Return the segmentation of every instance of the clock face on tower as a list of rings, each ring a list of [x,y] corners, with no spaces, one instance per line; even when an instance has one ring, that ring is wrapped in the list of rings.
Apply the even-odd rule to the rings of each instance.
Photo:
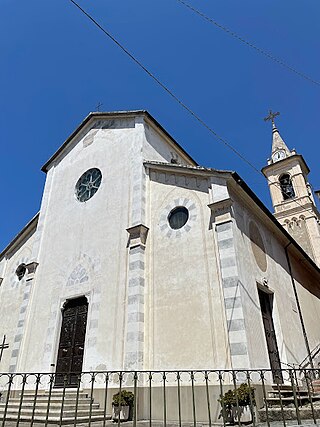
[[[282,150],[278,150],[280,151],[275,152],[272,157],[273,162],[275,162],[281,160],[285,157],[285,152]]]

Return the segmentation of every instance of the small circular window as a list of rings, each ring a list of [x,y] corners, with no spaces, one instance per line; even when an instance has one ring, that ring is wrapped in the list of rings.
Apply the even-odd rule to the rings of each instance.
[[[20,282],[25,275],[26,273],[26,268],[25,264],[20,264],[16,270],[16,274],[18,278],[18,279]]]
[[[80,202],[84,202],[90,199],[97,191],[101,183],[102,177],[101,171],[96,168],[92,168],[85,172],[79,179],[76,185],[76,194],[77,198]]]
[[[181,206],[173,209],[170,213],[168,217],[168,221],[171,228],[176,230],[182,228],[187,222],[189,217],[189,213],[187,208]]]

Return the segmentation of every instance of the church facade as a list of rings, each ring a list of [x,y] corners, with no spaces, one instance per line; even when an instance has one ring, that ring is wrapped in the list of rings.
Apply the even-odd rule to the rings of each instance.
[[[302,157],[289,151],[274,125],[272,158],[263,171],[269,181],[275,212],[275,218],[235,172],[200,167],[149,113],[142,111],[109,113],[91,113],[43,167],[46,179],[40,211],[0,255],[0,334],[5,336],[10,347],[4,351],[0,365],[1,372],[68,372],[115,370],[224,369],[255,369],[270,368],[275,371],[283,366],[311,362],[310,355],[320,341],[320,272],[319,215],[306,179],[308,169]]]

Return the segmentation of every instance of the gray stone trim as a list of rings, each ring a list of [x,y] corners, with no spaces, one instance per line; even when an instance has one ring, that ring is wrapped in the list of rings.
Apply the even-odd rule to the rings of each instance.
[[[244,342],[240,342],[242,343],[231,343],[230,345],[231,355],[247,355],[248,351],[247,350],[247,344]]]
[[[144,322],[144,313],[142,312],[133,312],[128,314],[128,322],[131,323],[140,322]]]
[[[228,331],[238,331],[245,330],[245,326],[244,319],[232,319],[227,321]]]
[[[243,316],[241,293],[235,249],[232,225],[232,220],[215,225],[220,265],[226,317],[227,327],[229,337],[230,353],[233,368],[238,368],[248,366],[249,361],[248,356],[248,349],[246,340],[244,314]]]
[[[141,223],[127,229],[130,236],[129,241],[128,271],[127,306],[126,336],[125,341],[125,353],[124,368],[130,370],[134,369],[136,370],[143,369],[144,326],[144,298],[145,276],[145,246],[148,232],[148,228]]]
[[[224,289],[225,288],[236,287],[238,283],[238,277],[236,276],[229,276],[231,277],[226,277],[222,279]]]
[[[144,270],[144,262],[139,260],[139,261],[130,262],[129,265],[129,270],[136,270],[141,269],[139,270]]]
[[[233,238],[227,238],[223,240],[219,240],[218,243],[219,250],[220,249],[225,249],[232,248],[233,246]]]
[[[138,341],[143,342],[144,340],[144,333],[140,331],[136,331],[138,332],[128,332],[127,335],[127,341],[131,341],[135,342]]]
[[[135,295],[130,295],[128,298],[128,304],[131,305],[137,305],[137,303],[144,304],[144,296],[139,294]]]
[[[144,254],[145,250],[145,247],[141,245],[137,245],[139,246],[133,247],[131,249],[131,253],[132,255],[137,254]]]
[[[166,235],[166,237],[171,238],[181,238],[186,233],[190,232],[197,218],[197,210],[196,205],[193,201],[186,198],[177,198],[172,202],[165,207],[164,210],[160,216],[159,223],[158,225],[162,233]],[[189,217],[187,223],[181,228],[177,230],[174,230],[169,226],[168,217],[171,211],[178,206],[182,206],[187,208],[189,212]]]
[[[234,256],[227,256],[229,257],[222,258],[220,257],[221,268],[236,266],[237,264],[236,260]]]
[[[129,284],[128,282],[129,287],[142,286],[144,287],[145,283],[145,281],[144,277],[140,276],[136,277],[129,279]]]
[[[226,309],[230,309],[242,307],[241,297],[239,296],[231,298],[225,298],[225,307]]]
[[[221,233],[228,230],[232,229],[232,222],[230,221],[227,222],[219,224],[216,225],[217,232]]]

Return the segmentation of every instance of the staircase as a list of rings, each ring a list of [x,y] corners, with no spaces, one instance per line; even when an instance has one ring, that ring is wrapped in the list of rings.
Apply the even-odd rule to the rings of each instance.
[[[266,399],[265,406],[258,411],[260,421],[265,422],[268,416],[269,421],[297,420],[299,416],[301,420],[305,420],[320,419],[320,380],[313,381],[309,391],[307,387],[295,387],[295,389],[290,385],[281,384],[278,389],[278,385],[273,385],[271,390],[268,392],[268,396]]]
[[[48,392],[38,392],[36,399],[34,391],[24,391],[22,401],[20,396],[14,397],[10,397],[6,409],[6,402],[0,402],[0,422],[5,417],[5,421],[14,421],[29,422],[33,419],[34,422],[41,423],[47,420],[48,424],[56,424],[61,425],[74,424],[76,419],[78,423],[87,423],[89,420],[94,421],[100,421],[106,419],[111,419],[111,415],[104,416],[104,412],[100,407],[99,403],[92,402],[87,393],[80,391],[77,399],[77,389],[66,389],[63,396],[63,389],[53,389],[50,397]]]

